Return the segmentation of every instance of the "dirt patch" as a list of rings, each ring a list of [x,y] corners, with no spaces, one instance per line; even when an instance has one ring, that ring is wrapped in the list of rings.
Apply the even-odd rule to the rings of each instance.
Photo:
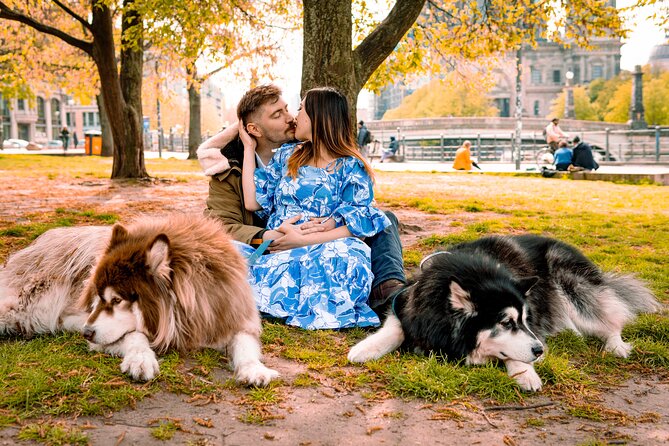
[[[152,437],[151,430],[158,420],[177,420],[180,427],[169,444],[210,444],[214,445],[271,444],[283,445],[436,444],[503,444],[507,445],[574,444],[596,439],[613,444],[656,444],[669,441],[669,384],[654,377],[634,376],[623,385],[606,390],[596,403],[608,408],[602,420],[591,420],[570,415],[564,402],[542,395],[527,399],[527,406],[492,407],[485,401],[467,400],[443,404],[427,404],[423,401],[391,398],[370,399],[358,391],[349,391],[312,371],[321,382],[315,387],[298,387],[290,385],[298,374],[306,372],[304,366],[269,354],[266,363],[280,372],[284,383],[276,389],[281,401],[272,407],[272,416],[262,425],[242,421],[249,408],[244,399],[247,389],[235,389],[215,402],[189,401],[188,397],[162,392],[137,404],[136,408],[123,410],[105,417],[90,417],[62,420],[85,430],[92,444],[157,445],[167,443]],[[120,182],[102,179],[47,180],[37,184],[35,178],[19,178],[2,179],[5,186],[0,197],[0,225],[5,226],[30,219],[33,215],[61,208],[115,213],[125,220],[141,214],[157,215],[172,212],[200,213],[203,209],[208,189],[206,180],[179,181]],[[432,234],[446,234],[458,230],[451,222],[469,223],[484,216],[464,212],[454,215],[425,214],[412,209],[393,208],[402,224],[402,242],[407,247]],[[18,427],[0,430],[0,444],[15,444]],[[222,367],[217,373],[221,379],[228,379],[232,374]],[[204,419],[211,427],[202,426]]]

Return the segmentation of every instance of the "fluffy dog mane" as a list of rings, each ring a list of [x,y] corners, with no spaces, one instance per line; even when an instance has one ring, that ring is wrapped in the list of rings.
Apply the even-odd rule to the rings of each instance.
[[[163,219],[141,218],[126,226],[115,224],[109,242],[78,302],[81,307],[90,309],[107,287],[113,288],[123,299],[137,303],[145,333],[156,351],[163,352],[170,348],[185,351],[207,345],[215,348],[226,344],[237,331],[259,336],[261,327],[251,288],[247,281],[246,263],[219,222],[202,216],[175,214]]]

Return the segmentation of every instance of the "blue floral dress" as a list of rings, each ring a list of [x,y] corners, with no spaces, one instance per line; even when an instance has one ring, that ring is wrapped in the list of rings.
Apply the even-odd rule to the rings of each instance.
[[[285,219],[303,213],[303,222],[312,217],[332,217],[339,227],[345,224],[355,237],[343,238],[328,242],[260,256],[249,268],[249,280],[256,293],[257,306],[262,313],[285,320],[287,324],[308,329],[332,329],[357,326],[374,326],[379,324],[378,317],[367,304],[373,278],[369,247],[357,237],[373,236],[391,224],[383,212],[372,206],[373,196],[372,183],[361,162],[353,157],[339,158],[323,169],[310,166],[299,167],[297,179],[287,176],[287,161],[297,146],[293,143],[284,145],[278,149],[272,160],[265,169],[255,169],[257,200],[263,209],[257,212],[268,219],[267,229],[277,229]],[[240,249],[248,257],[254,250],[250,245],[241,244]]]

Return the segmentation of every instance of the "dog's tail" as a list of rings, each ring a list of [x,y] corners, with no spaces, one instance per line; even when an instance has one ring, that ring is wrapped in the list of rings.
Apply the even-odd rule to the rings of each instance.
[[[629,275],[623,275],[612,273],[604,273],[604,277],[605,285],[612,289],[618,296],[621,301],[625,303],[633,314],[644,313],[652,313],[657,312],[661,309],[661,305],[649,289],[639,280]]]

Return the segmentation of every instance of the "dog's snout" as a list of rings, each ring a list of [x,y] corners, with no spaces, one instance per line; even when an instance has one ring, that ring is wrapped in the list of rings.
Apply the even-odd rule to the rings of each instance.
[[[95,330],[90,327],[84,327],[83,331],[82,332],[84,338],[89,341],[92,341],[95,335]]]
[[[536,344],[538,345],[533,346],[531,350],[534,355],[538,358],[544,353],[544,349],[542,345],[540,344]]]

